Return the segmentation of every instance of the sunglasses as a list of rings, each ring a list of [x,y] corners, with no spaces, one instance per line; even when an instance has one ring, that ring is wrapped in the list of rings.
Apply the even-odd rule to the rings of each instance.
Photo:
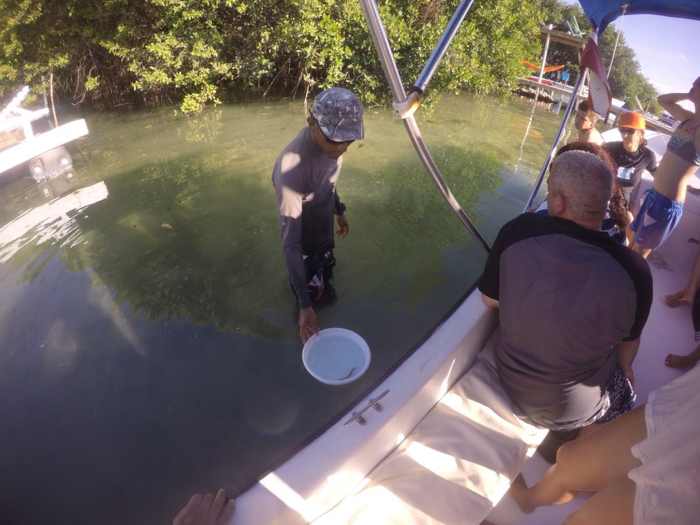
[[[345,144],[345,145],[349,146],[356,140],[342,141],[336,141],[329,139],[321,130],[321,133],[325,141],[330,144],[336,146],[341,146]],[[320,131],[320,127],[319,125],[319,129]]]
[[[636,129],[624,127],[620,127],[622,128],[619,128],[619,132],[623,135],[628,134],[634,134],[636,130]]]
[[[327,137],[321,128],[317,121],[315,121],[319,131],[322,136],[327,143],[332,145],[335,146],[340,146],[345,145],[349,146],[356,140],[342,141],[334,141]]]

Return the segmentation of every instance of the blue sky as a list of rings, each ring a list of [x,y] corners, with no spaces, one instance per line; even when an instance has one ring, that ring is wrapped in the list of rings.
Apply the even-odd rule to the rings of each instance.
[[[622,31],[628,46],[634,50],[643,75],[648,78],[660,93],[677,92],[687,92],[696,78],[700,77],[700,21],[645,15],[627,15],[624,19]],[[564,0],[570,4],[576,4],[576,0]],[[618,18],[614,23],[616,30],[620,23]]]
[[[643,74],[653,83],[660,93],[673,92],[687,92],[695,79],[700,76],[700,21],[645,15],[631,15],[625,17],[622,28],[623,34],[628,44],[635,52]],[[620,26],[617,20],[616,27]]]

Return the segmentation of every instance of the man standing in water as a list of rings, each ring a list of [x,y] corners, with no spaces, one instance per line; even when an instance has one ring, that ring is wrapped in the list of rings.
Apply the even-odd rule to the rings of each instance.
[[[342,164],[342,156],[353,142],[364,138],[363,107],[357,96],[346,89],[335,87],[323,91],[315,97],[308,123],[278,157],[272,173],[272,182],[276,192],[283,249],[291,286],[298,300],[300,337],[303,342],[318,331],[315,313],[311,303],[321,298],[331,269],[336,264],[333,254],[334,242],[333,214],[340,229],[334,233],[344,238],[349,230],[345,209],[335,190]]]
[[[577,110],[574,124],[578,132],[578,141],[589,142],[597,145],[601,145],[605,142],[602,136],[595,126],[599,116],[596,112],[591,109],[587,101],[583,100],[579,105]]]

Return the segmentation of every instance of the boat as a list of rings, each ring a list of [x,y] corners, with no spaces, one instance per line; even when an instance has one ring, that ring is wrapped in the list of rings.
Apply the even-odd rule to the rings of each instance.
[[[88,130],[85,120],[81,119],[48,129],[44,132],[38,132],[39,124],[43,124],[42,130],[47,127],[46,121],[49,115],[49,108],[45,107],[39,110],[32,111],[21,108],[20,105],[29,93],[29,86],[24,86],[0,114],[0,181],[9,170],[28,162],[28,170],[26,175],[30,175],[38,182],[47,182],[72,170],[72,157],[63,145],[88,134]]]
[[[582,502],[578,499],[564,506],[539,510],[526,518],[498,505],[516,474],[522,471],[529,483],[548,467],[534,452],[546,432],[523,423],[513,413],[512,406],[497,382],[489,352],[499,322],[496,310],[485,307],[473,286],[416,350],[364,394],[350,410],[287,461],[274,467],[238,498],[234,524],[271,524],[416,523],[478,524],[487,519],[493,523],[558,523]],[[635,364],[638,404],[644,403],[650,392],[679,376],[680,372],[663,366],[663,358],[669,349],[682,354],[695,347],[688,313],[666,307],[661,298],[685,286],[695,257],[700,253],[700,197],[689,195],[682,221],[672,236],[650,259],[656,297]],[[472,2],[467,0],[461,3],[418,80],[406,94],[374,1],[360,1],[393,94],[395,112],[403,121],[410,138],[433,181],[476,244],[488,251],[490,247],[453,197],[425,145],[413,115],[420,105],[420,97]],[[627,15],[642,14],[668,15],[700,20],[700,4],[692,0],[644,0],[627,5],[625,0],[580,0],[594,28],[592,40],[626,9]],[[524,209],[530,211],[574,105],[569,103],[554,141]],[[663,154],[668,136],[660,133],[650,136],[650,144],[657,154]],[[582,87],[584,74],[579,76],[571,96],[576,97]],[[650,187],[651,178],[644,176],[640,190]]]

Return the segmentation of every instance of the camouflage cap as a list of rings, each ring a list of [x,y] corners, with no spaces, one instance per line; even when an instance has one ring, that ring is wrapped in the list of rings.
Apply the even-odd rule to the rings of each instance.
[[[323,91],[315,97],[311,112],[326,137],[333,141],[340,142],[363,139],[364,135],[363,119],[363,107],[357,96],[350,91],[343,88],[334,87]]]

